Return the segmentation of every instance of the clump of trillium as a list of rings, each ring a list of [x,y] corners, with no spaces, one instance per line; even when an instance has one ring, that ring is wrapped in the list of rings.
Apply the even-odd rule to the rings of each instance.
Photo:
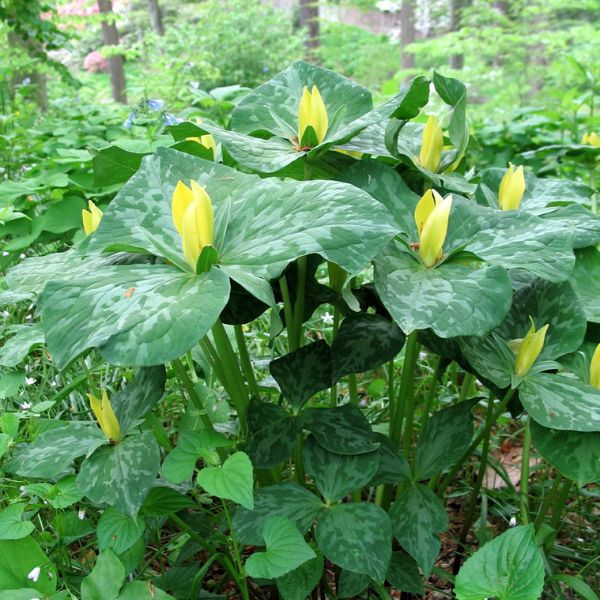
[[[102,431],[108,440],[115,444],[119,443],[121,436],[121,432],[120,425],[108,397],[106,390],[102,390],[101,400],[89,393],[88,396],[92,410]]]
[[[179,181],[174,191],[172,201],[172,216],[174,224],[182,239],[182,249],[187,262],[195,273],[203,248],[212,246],[214,239],[214,216],[212,202],[206,190],[192,179],[189,188],[183,181]]]
[[[498,205],[503,210],[515,210],[519,209],[525,190],[526,186],[522,165],[516,169],[512,163],[509,163],[509,167],[506,171],[500,183],[498,195]]]
[[[415,221],[419,237],[419,243],[415,245],[424,266],[430,268],[436,265],[443,257],[443,247],[447,234],[449,217],[452,205],[452,194],[444,198],[435,190],[429,188],[423,195],[417,204],[414,214]]]

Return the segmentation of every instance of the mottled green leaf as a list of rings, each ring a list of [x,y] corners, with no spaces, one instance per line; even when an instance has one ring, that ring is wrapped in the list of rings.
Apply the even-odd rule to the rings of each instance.
[[[416,561],[409,555],[403,552],[393,552],[386,578],[386,579],[396,590],[413,594],[423,595],[425,591],[422,579]]]
[[[116,445],[105,446],[84,461],[77,477],[77,485],[92,502],[105,503],[134,518],[156,478],[160,464],[160,459],[158,445],[152,433],[146,431],[140,434],[128,436]]]
[[[199,275],[182,272],[172,266],[155,264],[104,267],[70,282],[51,281],[45,288],[41,302],[41,310],[48,348],[59,368],[63,368],[80,353],[89,348],[98,348],[108,362],[131,365],[150,366],[164,363],[179,357],[196,344],[212,327],[226,303],[229,292],[229,280],[218,268]]]
[[[335,454],[322,447],[311,434],[304,442],[303,454],[305,470],[314,480],[316,486],[328,502],[333,502],[341,499],[353,491],[361,488],[371,480],[377,471],[379,460],[379,455],[377,451],[364,454],[350,455]]]
[[[45,339],[41,323],[36,323],[32,325],[17,325],[10,328],[9,332],[13,334],[10,338],[6,340],[0,350],[0,365],[7,367],[15,367],[25,358],[34,346],[44,343]]]
[[[380,582],[385,579],[392,553],[392,540],[390,519],[385,511],[375,504],[358,502],[349,504],[340,504],[330,507],[320,515],[316,527],[316,541],[323,554],[336,565],[356,573],[363,573]]]
[[[248,455],[243,452],[236,452],[227,458],[221,467],[205,467],[198,474],[196,482],[211,495],[223,499],[231,500],[250,510],[254,508],[253,489],[253,467]]]
[[[235,512],[233,521],[235,531],[240,542],[244,544],[259,545],[263,543],[262,532],[266,521],[269,517],[278,516],[285,517],[294,523],[302,533],[306,533],[323,507],[322,501],[306,489],[290,482],[283,483],[257,489],[254,496],[254,511],[239,507]]]
[[[577,483],[580,487],[588,483],[594,483],[600,480],[600,432],[563,431],[544,427],[532,420],[531,426],[533,445],[547,461],[565,476]]]
[[[315,553],[305,540],[302,534],[290,520],[284,517],[276,516],[267,519],[263,529],[263,537],[266,548],[265,552],[256,552],[248,558],[245,564],[246,572],[253,578],[273,579],[280,577],[292,571],[307,561],[316,557]]]
[[[18,590],[24,588],[32,588],[43,594],[51,594],[56,590],[57,584],[56,569],[41,549],[38,543],[31,536],[17,540],[0,540],[0,590]],[[36,567],[40,570],[36,581],[28,577]]]
[[[428,578],[441,546],[438,534],[446,530],[448,526],[448,518],[444,507],[434,492],[420,484],[407,487],[397,498],[390,510],[390,517],[392,524],[394,537],[407,552],[416,560],[426,577]]]
[[[313,558],[305,562],[297,568],[276,580],[277,589],[283,600],[306,600],[319,582],[323,573],[324,565],[323,555],[319,553]]]
[[[336,335],[331,348],[333,364],[333,382],[337,382],[344,376],[351,373],[359,373],[371,370],[392,359],[400,352],[405,340],[405,336],[395,323],[380,315],[364,313],[352,314],[344,319]]]
[[[458,573],[454,591],[458,600],[484,600],[488,598],[496,598],[500,600],[536,600],[541,596],[544,580],[544,566],[542,554],[534,538],[533,525],[515,527],[506,531],[485,545],[467,560]]]
[[[587,320],[596,323],[600,323],[600,252],[596,247],[591,247],[580,250],[576,253],[576,264],[570,278],[570,283],[574,290],[578,300],[585,313]]]
[[[533,419],[543,426],[552,429],[587,432],[600,432],[600,390],[571,377],[557,374],[537,373],[525,378],[519,388],[519,397],[524,406]]]
[[[378,446],[374,439],[374,435],[368,421],[358,407],[352,404],[347,404],[333,408],[310,408],[303,410],[298,419],[298,428],[306,429],[312,433],[316,441],[325,449],[336,454],[352,455],[370,453],[377,450]]]
[[[13,503],[0,511],[0,540],[15,540],[24,538],[30,534],[34,529],[34,525],[30,521],[21,519],[26,506],[25,503]]]
[[[391,441],[389,437],[380,433],[375,433],[373,440],[380,445],[378,452],[380,458],[377,471],[373,478],[369,483],[369,486],[376,486],[384,483],[397,485],[398,483],[410,481],[412,477],[407,460],[395,444]]]
[[[573,240],[573,248],[578,249],[596,245],[600,242],[600,218],[582,206],[576,205],[568,205],[555,208],[551,210],[547,209],[541,216],[543,220],[551,224],[557,230],[570,233]]]
[[[477,400],[463,402],[436,412],[428,421],[419,438],[416,452],[415,479],[420,480],[428,479],[440,472],[451,467],[462,455],[470,445],[474,429],[471,411]]]
[[[110,548],[117,554],[121,554],[130,548],[143,535],[145,528],[145,523],[142,517],[133,517],[123,514],[110,506],[101,516],[97,525],[97,531],[98,543],[100,551]]]

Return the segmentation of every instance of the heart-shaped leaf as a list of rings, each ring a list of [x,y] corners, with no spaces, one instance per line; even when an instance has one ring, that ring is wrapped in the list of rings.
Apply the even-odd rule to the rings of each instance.
[[[24,503],[13,503],[0,512],[0,540],[14,540],[24,538],[30,534],[34,530],[34,525],[29,521],[22,520],[22,516],[26,506]]]
[[[129,549],[143,535],[145,528],[145,523],[143,518],[124,515],[110,506],[101,516],[97,525],[97,533],[99,548],[102,551],[110,547],[115,553],[120,554]]]
[[[243,452],[236,452],[226,459],[222,466],[214,467],[206,467],[200,471],[197,477],[197,483],[211,495],[223,499],[229,499],[250,510],[254,509],[253,486],[253,467],[248,455]]]
[[[319,553],[314,558],[307,561],[292,571],[281,577],[277,578],[276,583],[279,593],[284,600],[306,600],[319,582],[323,573],[324,565],[323,555]]]

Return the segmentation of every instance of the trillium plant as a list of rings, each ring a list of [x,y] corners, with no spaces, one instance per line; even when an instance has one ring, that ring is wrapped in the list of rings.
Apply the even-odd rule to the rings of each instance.
[[[218,565],[243,599],[266,597],[261,590],[275,586],[283,599],[390,597],[393,589],[422,596],[431,574],[452,580],[458,600],[539,598],[544,584],[544,566],[571,482],[581,486],[600,480],[600,251],[600,219],[590,211],[592,190],[581,185],[536,178],[521,166],[465,172],[465,154],[469,141],[466,88],[460,81],[442,76],[417,77],[376,108],[369,90],[331,71],[299,61],[248,94],[235,106],[227,129],[208,122],[183,121],[168,127],[174,144],[149,154],[108,205],[83,211],[84,241],[66,252],[26,259],[6,275],[11,294],[36,301],[41,339],[58,370],[90,358],[101,367],[88,372],[89,412],[78,421],[58,420],[9,452],[3,469],[17,476],[55,482],[73,476],[78,489],[96,506],[135,530],[147,515],[166,519]],[[466,538],[474,522],[493,429],[501,417],[524,425],[520,501],[514,525],[469,557]],[[457,476],[474,463],[479,467],[463,494],[463,529],[454,574],[435,565],[447,525],[446,498],[456,490]],[[532,506],[528,493],[530,449],[534,447],[557,473],[557,484],[547,506]],[[365,406],[359,381],[369,371],[383,384],[374,405]],[[171,405],[177,408],[178,430],[167,436],[154,411]],[[98,559],[97,576],[110,572],[126,548],[110,547]],[[106,377],[112,365],[127,369],[124,387]],[[262,354],[253,344],[255,331],[264,337]],[[126,597],[121,577],[113,597]],[[197,563],[197,584],[209,569]],[[316,316],[327,311],[327,328]],[[552,525],[544,520],[551,502]]]

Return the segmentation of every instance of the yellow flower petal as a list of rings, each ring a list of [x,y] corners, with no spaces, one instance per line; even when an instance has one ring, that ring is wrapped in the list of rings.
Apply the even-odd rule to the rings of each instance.
[[[310,93],[306,86],[304,86],[303,92],[298,111],[298,141],[301,141],[307,127],[312,125],[317,137],[318,143],[321,143],[324,139],[328,130],[328,116],[325,104],[316,85],[313,85]]]
[[[590,366],[590,384],[594,387],[600,389],[600,344],[598,344],[592,358]]]
[[[193,191],[180,180],[177,184],[172,197],[172,216],[175,227],[181,236],[183,232],[183,215],[193,200]]]
[[[517,375],[521,377],[527,374],[537,359],[542,350],[549,325],[545,325],[536,332],[533,322],[531,328],[523,339],[520,345],[515,362],[515,370]]]
[[[307,127],[310,125],[312,97],[307,87],[304,86],[302,95],[299,106],[298,115],[298,141],[300,141]]]
[[[90,200],[88,202],[89,210],[82,210],[82,221],[85,234],[89,235],[95,231],[98,227],[100,222],[103,215],[103,212]]]
[[[422,142],[419,158],[420,165],[432,172],[437,172],[440,165],[443,146],[443,136],[441,126],[437,118],[433,115],[429,115],[427,122],[423,131]]]
[[[420,237],[419,253],[422,261],[425,266],[430,267],[434,266],[441,258],[443,253],[443,246],[446,238],[450,211],[452,204],[452,196],[449,195],[441,201],[437,203],[427,218],[422,229]]]
[[[425,223],[437,204],[442,201],[441,195],[436,191],[432,189],[428,189],[423,195],[417,204],[415,209],[414,216],[418,231],[420,236]]]
[[[525,191],[526,185],[522,165],[515,170],[514,166],[511,162],[502,179],[499,187],[498,198],[499,207],[503,210],[516,210],[519,208]]]
[[[212,244],[214,239],[214,218],[212,202],[204,187],[200,186],[197,182],[192,180],[191,183],[194,199],[198,204],[199,215],[198,216],[199,220],[198,233],[201,247]]]
[[[103,422],[101,425],[103,431],[108,439],[114,442],[119,442],[121,435],[120,426],[113,409],[107,394],[105,390],[103,390],[102,397],[102,414]]]
[[[90,402],[90,405],[95,416],[98,422],[102,426],[102,408],[101,401],[93,395],[88,394],[88,398]]]

